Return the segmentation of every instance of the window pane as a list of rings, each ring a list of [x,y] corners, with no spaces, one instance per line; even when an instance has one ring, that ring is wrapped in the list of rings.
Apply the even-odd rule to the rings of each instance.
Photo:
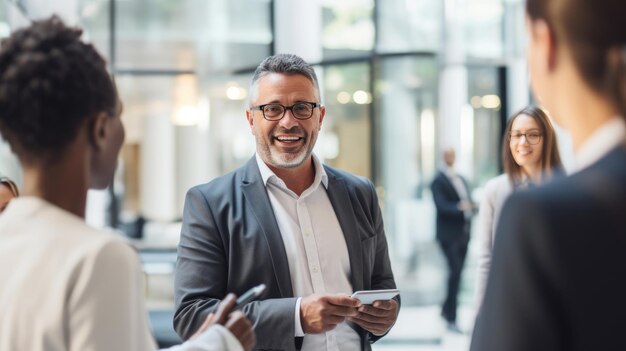
[[[214,1],[196,0],[182,0],[178,1],[160,0],[150,2],[149,7],[143,0],[129,0],[117,3],[117,52],[117,68],[168,69],[212,71],[254,66],[269,54],[272,37],[270,26],[270,2],[255,0],[218,0]]]
[[[366,177],[371,178],[371,169],[370,107],[372,96],[369,88],[370,84],[369,65],[364,63],[333,65],[323,66],[322,85],[326,114],[318,141],[314,151],[329,165]]]
[[[109,61],[110,59],[110,28],[109,24],[110,4],[110,0],[88,0],[79,2],[79,16],[80,14],[79,24],[84,30],[84,35],[86,39],[92,43],[103,57]]]
[[[429,191],[429,186],[436,170],[436,161],[438,67],[435,57],[408,56],[382,59],[376,67],[376,109],[378,157],[377,171],[379,176],[377,185],[385,189],[381,197],[386,231],[394,267],[398,267],[396,277],[399,288],[414,300],[410,304],[437,304],[442,293],[444,270],[434,239],[434,206]],[[405,280],[409,276],[413,281]]]
[[[482,185],[489,179],[500,173],[501,147],[501,132],[502,128],[501,121],[501,99],[497,67],[477,67],[469,66],[468,71],[468,95],[473,112],[473,155],[474,173],[471,178],[476,185]]]
[[[503,0],[467,0],[466,27],[467,53],[469,57],[486,58],[499,58],[503,56],[504,12]]]
[[[328,0],[322,0],[322,12],[323,30],[322,37],[323,55],[325,59],[331,59],[347,57],[363,56],[371,51],[374,46],[374,27],[373,18],[374,0],[344,0],[340,1]]]
[[[443,10],[444,1],[418,0],[409,1],[403,0],[386,0],[377,2],[378,10],[378,39],[377,48],[381,52],[424,51],[434,51],[439,48],[441,41]]]
[[[209,97],[211,114],[210,123],[210,136],[213,148],[209,151],[215,156],[217,169],[215,176],[222,175],[244,164],[254,155],[256,146],[254,137],[251,133],[245,112],[248,106],[249,86],[252,74],[242,74],[234,76],[213,75],[203,78],[204,94]]]

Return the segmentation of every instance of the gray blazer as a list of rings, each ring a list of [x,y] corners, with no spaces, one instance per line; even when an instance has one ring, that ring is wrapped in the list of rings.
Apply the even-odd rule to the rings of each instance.
[[[175,329],[182,338],[188,339],[229,291],[239,295],[262,282],[268,287],[259,300],[244,306],[243,310],[255,327],[258,350],[296,350],[299,342],[294,336],[294,313],[297,297],[294,297],[285,248],[255,157],[242,167],[210,182],[190,189],[186,197],[175,278]],[[390,264],[382,217],[374,187],[370,181],[324,165],[329,180],[327,192],[345,237],[351,268],[351,283],[354,290],[386,289],[396,287]],[[356,325],[351,325],[361,336],[363,350],[370,350],[369,344],[379,339]]]

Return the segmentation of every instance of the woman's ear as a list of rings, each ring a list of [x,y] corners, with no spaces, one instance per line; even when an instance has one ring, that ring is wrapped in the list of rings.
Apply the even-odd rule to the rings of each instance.
[[[90,143],[96,151],[100,151],[105,148],[106,142],[108,135],[108,124],[110,121],[110,116],[105,112],[98,112],[95,116],[90,122],[89,127],[89,139]]]

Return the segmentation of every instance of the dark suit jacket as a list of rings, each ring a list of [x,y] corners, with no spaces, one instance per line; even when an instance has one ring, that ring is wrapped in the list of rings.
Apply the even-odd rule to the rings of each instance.
[[[464,212],[458,209],[460,198],[456,190],[449,179],[444,172],[439,171],[436,176],[431,185],[431,189],[437,212],[436,219],[436,236],[438,240],[445,242],[457,242],[461,241],[465,242],[469,241],[469,225],[467,225],[468,220],[464,217]],[[469,196],[470,194],[469,187],[465,179],[461,177]],[[471,201],[471,198],[467,200]]]
[[[185,339],[190,337],[228,292],[242,294],[255,285],[263,283],[268,286],[260,300],[246,305],[243,310],[255,326],[258,349],[295,350],[294,315],[296,300],[293,293],[285,247],[254,156],[245,166],[212,181],[189,190],[186,198],[175,279],[175,297],[176,309],[174,323],[177,333]],[[328,178],[328,196],[336,214],[346,240],[351,268],[351,283],[354,290],[386,289],[396,287],[391,269],[381,213],[373,184],[367,180],[324,165]],[[369,343],[379,339],[355,326],[362,338],[362,349],[370,349]]]
[[[526,351],[626,350],[626,225],[626,149],[620,146],[590,167],[567,178],[563,178],[541,187],[514,194],[504,206],[496,234],[493,261],[481,314],[475,327],[471,351]]]

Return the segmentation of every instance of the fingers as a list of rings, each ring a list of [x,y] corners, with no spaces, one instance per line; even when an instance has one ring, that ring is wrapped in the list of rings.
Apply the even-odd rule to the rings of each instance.
[[[330,295],[311,295],[301,299],[300,310],[301,325],[305,333],[310,334],[315,334],[334,329],[336,325],[345,321],[346,317],[355,316],[358,314],[356,308],[360,303],[356,300],[344,295],[340,296]]]
[[[202,333],[210,327],[215,321],[215,315],[211,312],[207,317],[203,323],[190,338],[190,340],[192,340],[196,338]]]
[[[355,316],[351,318],[356,318],[373,323],[392,324],[396,317],[388,314],[381,315],[379,316],[371,314],[364,313],[360,313],[356,316]]]
[[[331,304],[338,306],[353,307],[358,307],[362,304],[361,303],[358,299],[355,299],[347,295],[328,295],[330,296],[325,296],[326,301]]]
[[[385,301],[375,301],[373,305],[364,305],[358,308],[359,314],[354,317],[349,317],[348,320],[352,321],[373,334],[379,336],[385,334],[391,327],[394,323],[397,317],[398,303],[394,300],[389,300]]]
[[[248,351],[252,349],[256,342],[256,338],[250,322],[241,311],[236,311],[231,313],[225,325],[231,332],[240,342],[244,349]]]
[[[364,319],[365,318],[372,319],[376,319],[366,315],[362,314],[357,317],[352,317],[348,319],[357,324],[366,330],[377,336],[384,335],[390,328],[393,323],[383,323],[371,321]]]
[[[236,302],[236,296],[230,292],[222,301],[219,305],[215,314],[215,323],[224,325],[231,310],[234,306]]]
[[[255,334],[251,328],[250,332],[245,335],[240,341],[245,351],[251,351],[254,347],[256,343],[256,339]]]
[[[208,327],[214,323],[216,318],[214,313],[210,313],[205,320],[201,326],[199,327],[198,332],[208,329]]]
[[[385,317],[394,316],[394,319],[397,313],[398,305],[397,301],[393,300],[382,300],[376,301],[371,305],[363,305],[358,308],[358,312],[378,317]]]
[[[373,301],[375,302],[371,305],[374,307],[379,309],[388,310],[392,310],[394,309],[394,305],[397,306],[397,302],[396,301],[392,299],[393,300],[385,300]]]

